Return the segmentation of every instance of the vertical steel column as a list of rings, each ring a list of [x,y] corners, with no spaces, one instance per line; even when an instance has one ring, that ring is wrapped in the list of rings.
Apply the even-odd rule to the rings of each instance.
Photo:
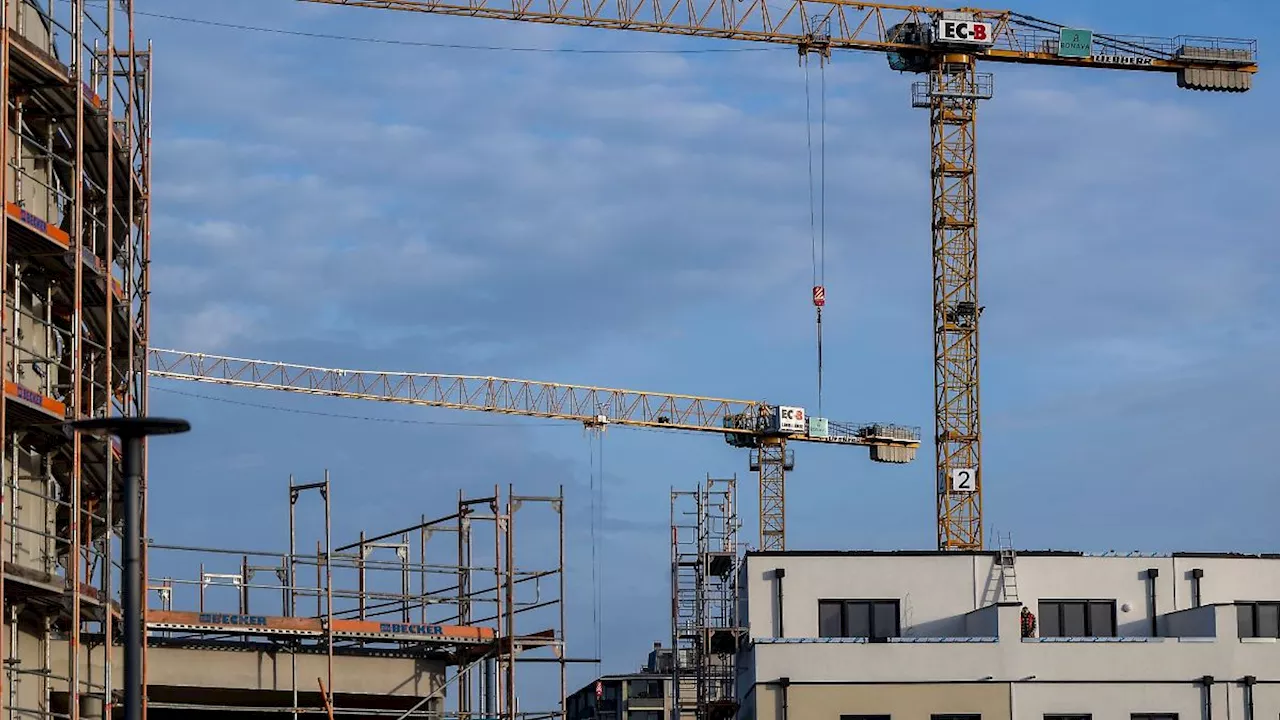
[[[512,720],[516,718],[515,656],[516,652],[514,615],[515,609],[514,587],[515,583],[514,542],[514,526],[515,514],[518,509],[519,501],[514,499],[513,485],[508,486],[506,522],[506,556],[505,560],[506,572],[505,602],[507,615],[506,624],[507,645],[505,690],[508,701],[509,716]]]
[[[499,487],[496,483],[490,505],[494,519],[494,556],[495,598],[494,602],[495,610],[495,626],[500,636],[504,626],[503,603],[501,599],[501,593],[503,577],[502,552],[502,534],[505,524],[502,514],[499,499]],[[501,715],[505,715],[506,711],[502,701],[505,696],[491,684],[487,691],[498,700],[497,707],[493,710]],[[503,643],[500,637],[495,647],[500,659],[503,651]],[[499,686],[501,678],[497,677]]]
[[[419,623],[427,624],[427,616],[426,612],[428,592],[428,575],[426,545],[428,534],[426,524],[427,520],[424,513],[420,516],[419,539],[419,557],[420,561],[419,576]]]
[[[9,296],[8,243],[8,222],[7,210],[9,199],[8,185],[9,149],[7,140],[10,123],[9,99],[10,95],[10,76],[9,43],[10,33],[8,8],[13,0],[0,0],[0,106],[3,110],[3,126],[0,135],[0,211],[5,215],[0,220],[0,384],[9,378],[8,354],[11,331],[3,303]],[[0,391],[0,451],[9,455],[11,467],[17,465],[16,443],[11,453],[6,422],[7,400]],[[0,548],[4,547],[8,532],[6,493],[9,478],[5,475],[0,481]],[[0,673],[0,708],[13,705],[8,671]],[[16,660],[5,645],[0,642],[0,664],[7,669],[13,667],[9,661]],[[0,630],[7,615],[5,601],[4,582],[0,579]],[[16,619],[6,633],[16,638],[17,626]],[[3,568],[3,557],[0,553],[0,568]]]
[[[149,389],[146,370],[146,358],[149,341],[150,317],[150,223],[152,207],[150,201],[152,173],[151,153],[152,147],[152,110],[153,46],[149,40],[147,47],[145,74],[143,84],[146,101],[140,116],[142,142],[143,194],[139,199],[142,205],[142,257],[137,259],[135,267],[140,276],[139,301],[142,326],[135,360],[140,377],[141,401],[138,412],[140,417],[145,417],[149,407]],[[148,523],[148,447],[144,445],[141,516],[141,531],[146,538]],[[142,658],[143,673],[142,720],[147,719],[147,649],[144,643]],[[141,561],[143,576],[147,575],[148,561],[147,549],[144,544]],[[144,628],[146,621],[147,605],[144,601],[142,608]],[[133,0],[128,0],[132,26]],[[131,53],[136,52],[131,45]]]
[[[403,554],[401,566],[402,606],[402,622],[408,624],[412,621],[411,614],[411,605],[410,598],[412,593],[411,588],[411,550],[408,533],[401,533],[401,545],[403,549]],[[401,548],[397,548],[398,555]]]
[[[327,672],[328,680],[326,684],[330,711],[331,715],[334,705],[333,660],[333,605],[332,582],[332,544],[331,521],[330,480],[329,470],[325,468],[322,492],[324,501],[325,523],[325,564],[326,618]]]
[[[470,507],[464,503],[463,491],[459,488],[457,511],[457,579],[458,621],[460,625],[468,625],[470,621],[469,601],[471,569],[469,559],[470,537],[470,521],[467,516],[470,512]],[[458,678],[458,711],[463,720],[468,720],[472,705],[472,675],[468,672]]]
[[[558,517],[558,542],[559,546],[558,565],[558,607],[561,636],[561,645],[559,655],[560,708],[562,718],[567,718],[567,687],[566,662],[567,642],[565,637],[567,629],[566,621],[565,590],[566,581],[565,574],[565,521],[564,488],[562,483],[558,489],[557,500],[555,506]]]
[[[679,657],[680,653],[679,632],[679,605],[680,595],[679,572],[679,544],[678,527],[676,522],[678,495],[674,488],[669,486],[670,505],[669,509],[670,541],[670,586],[671,606],[670,610],[671,626],[672,679],[671,703],[673,720],[683,720],[681,713],[680,690],[682,678],[680,672]]]
[[[366,604],[365,597],[366,585],[365,540],[366,534],[362,529],[359,534],[357,563],[358,579],[358,616],[360,620],[366,620]]]
[[[84,324],[83,265],[82,255],[84,247],[84,117],[83,26],[84,0],[73,0],[70,4],[72,18],[69,61],[71,65],[70,79],[74,84],[75,117],[73,131],[74,157],[70,187],[73,205],[68,229],[74,266],[73,313],[73,344],[70,375],[72,384],[72,420],[79,420],[86,417],[82,402],[84,389]],[[71,615],[68,642],[68,691],[70,720],[79,720],[81,611],[82,611],[80,526],[83,500],[82,483],[83,444],[80,434],[76,433],[72,439],[71,495],[68,528],[71,537],[67,566],[71,574],[69,591]],[[126,720],[138,720],[137,716],[126,716]]]
[[[116,396],[115,379],[115,345],[113,338],[115,331],[114,316],[116,311],[112,280],[114,276],[116,202],[114,181],[117,149],[115,142],[115,26],[116,8],[109,3],[106,7],[105,111],[106,163],[105,196],[103,207],[105,218],[105,292],[105,334],[104,344],[105,366],[105,414],[110,417]],[[106,601],[103,611],[103,674],[102,711],[104,719],[113,717],[112,686],[113,644],[112,619],[109,604],[112,597],[112,538],[114,530],[111,506],[115,463],[112,443],[109,438],[103,448],[106,465],[104,472],[106,479],[105,485],[102,596]],[[145,574],[142,579],[142,604],[146,605],[147,579]],[[130,297],[126,286],[122,283],[126,300]],[[121,410],[128,410],[123,398],[120,404]],[[125,331],[131,335],[131,329],[126,326]],[[128,127],[126,133],[133,131]]]
[[[287,577],[287,587],[288,607],[287,616],[292,617],[296,615],[296,565],[295,560],[297,551],[296,542],[296,503],[299,496],[294,488],[294,477],[291,473],[288,480],[289,486],[289,550],[286,573]]]
[[[975,69],[972,55],[940,55],[929,76],[928,106],[932,139],[933,249],[935,384],[935,437],[937,480],[938,549],[948,550],[982,549],[982,501],[981,436],[979,412],[979,322],[977,234],[975,127],[978,100],[990,97],[990,84],[984,85]],[[951,473],[958,469],[972,472],[973,490],[952,490]]]

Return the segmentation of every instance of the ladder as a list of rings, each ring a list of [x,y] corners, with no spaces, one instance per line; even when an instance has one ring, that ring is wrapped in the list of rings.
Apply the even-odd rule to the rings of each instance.
[[[1019,601],[1016,574],[1016,551],[1012,545],[1011,532],[1003,535],[997,534],[999,549],[1000,577],[1002,597],[1003,602],[1015,602]]]

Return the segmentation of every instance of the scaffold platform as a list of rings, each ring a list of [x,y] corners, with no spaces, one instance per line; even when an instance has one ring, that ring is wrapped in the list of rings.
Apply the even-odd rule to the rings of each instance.
[[[258,636],[326,637],[324,619],[242,614],[150,610],[147,615],[147,627],[149,631],[201,634],[230,634]],[[497,637],[494,629],[486,627],[341,619],[334,619],[332,625],[334,639],[385,642],[401,642],[455,646],[460,645],[491,645]]]

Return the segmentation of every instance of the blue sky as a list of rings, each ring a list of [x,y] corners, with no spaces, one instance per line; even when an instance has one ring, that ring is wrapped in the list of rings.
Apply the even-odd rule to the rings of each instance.
[[[155,40],[153,345],[329,366],[497,375],[815,405],[816,398],[803,74],[792,51],[612,55],[458,50],[308,39],[142,17],[142,36]],[[1180,92],[1171,76],[996,66],[996,98],[983,106],[979,126],[986,520],[1024,548],[1274,550],[1278,492],[1270,444],[1280,427],[1269,401],[1279,392],[1275,220],[1280,143],[1269,128],[1280,107],[1268,67],[1280,13],[1240,2],[1060,3],[1025,1],[1016,10],[1070,24],[1125,34],[1258,36],[1263,69],[1251,94],[1226,95]],[[159,543],[286,548],[288,474],[310,481],[331,470],[339,541],[448,513],[459,487],[478,493],[498,482],[535,495],[564,484],[570,496],[570,655],[594,653],[591,564],[591,441],[578,426],[153,381],[152,413],[190,418],[195,432],[152,444],[150,533]],[[881,56],[840,54],[827,70],[826,413],[829,417],[933,425],[927,115],[910,107],[910,78],[889,71]],[[652,641],[668,639],[668,490],[737,473],[747,540],[755,541],[756,489],[744,455],[715,437],[612,430],[603,439],[603,528],[595,534],[602,570],[603,670],[626,671],[641,662]],[[872,465],[857,449],[800,447],[787,493],[790,548],[930,548],[935,543],[932,448],[910,467]],[[542,48],[726,49],[731,43],[314,6],[279,0],[140,0],[139,10],[234,23],[391,39]],[[597,670],[585,665],[570,676],[576,687]],[[404,422],[372,422],[306,413],[371,417]],[[521,528],[546,540],[544,526]]]

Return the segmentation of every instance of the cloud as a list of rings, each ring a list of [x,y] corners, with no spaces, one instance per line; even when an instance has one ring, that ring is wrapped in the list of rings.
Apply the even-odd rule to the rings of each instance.
[[[203,307],[194,314],[186,316],[172,337],[179,347],[194,347],[203,348],[210,352],[216,352],[228,348],[233,342],[250,334],[253,330],[253,322],[246,313],[227,304],[213,303]]]

